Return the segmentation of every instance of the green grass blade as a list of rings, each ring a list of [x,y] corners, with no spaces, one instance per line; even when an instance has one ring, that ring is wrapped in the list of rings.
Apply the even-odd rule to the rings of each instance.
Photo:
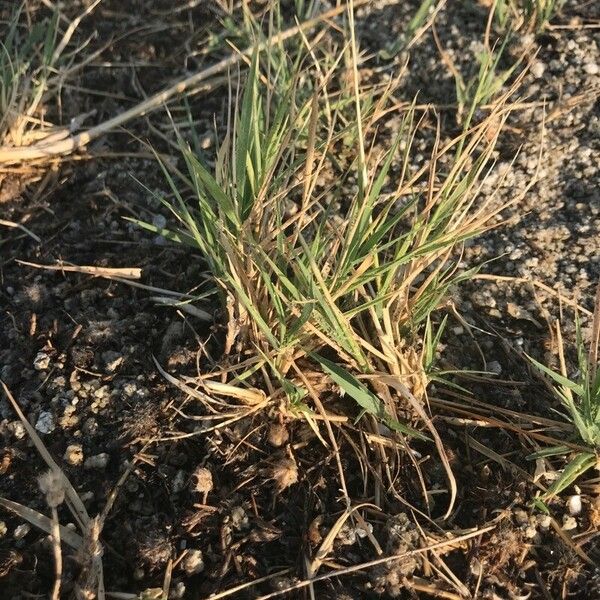
[[[596,454],[589,452],[581,452],[574,457],[569,463],[560,476],[550,487],[544,496],[545,500],[558,494],[573,483],[588,470],[596,465],[598,460]]]
[[[340,388],[347,394],[356,401],[359,406],[366,412],[376,417],[394,431],[420,439],[427,440],[427,436],[407,425],[403,424],[392,418],[387,414],[381,400],[363,384],[347,371],[334,363],[313,352],[312,358],[318,362],[323,369]]]
[[[584,392],[583,386],[577,383],[572,381],[558,373],[547,367],[527,354],[528,359],[540,370],[560,385],[574,392],[578,396],[583,396]]]

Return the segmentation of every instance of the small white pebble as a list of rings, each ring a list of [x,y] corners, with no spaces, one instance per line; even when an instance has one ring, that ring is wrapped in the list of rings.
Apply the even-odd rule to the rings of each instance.
[[[499,375],[502,373],[502,367],[498,361],[492,361],[488,363],[487,367],[487,371],[492,374]]]
[[[52,432],[55,428],[54,419],[52,413],[46,411],[42,411],[39,415],[37,421],[35,425],[36,430],[43,434],[48,434]]]
[[[545,65],[544,63],[540,61],[536,61],[531,67],[531,72],[533,76],[537,79],[541,78],[543,75],[545,71]]]
[[[50,364],[50,357],[44,352],[38,352],[34,359],[33,364],[34,369],[39,370],[45,370],[49,368]]]
[[[234,529],[238,530],[245,529],[249,525],[249,521],[246,513],[243,507],[237,506],[232,509],[231,516],[231,521]]]
[[[530,539],[534,538],[537,534],[537,530],[536,530],[535,526],[531,525],[526,528],[524,533],[526,538]]]
[[[94,468],[99,469],[103,469],[107,466],[109,459],[109,455],[106,453],[100,453],[100,454],[92,456],[86,459],[84,463],[84,469],[92,469]]]
[[[26,431],[24,425],[20,422],[22,421],[13,421],[10,425],[10,429],[12,429],[12,431],[16,439],[19,440],[24,438],[26,434]]]
[[[0,538],[4,537],[6,535],[7,531],[7,527],[5,522],[4,521],[0,521]]]
[[[600,66],[596,63],[586,63],[584,66],[584,71],[589,75],[597,75],[600,71]]]
[[[575,516],[580,514],[582,510],[581,496],[578,493],[569,497],[567,503],[568,508],[570,516]]]
[[[30,525],[26,523],[25,523],[16,527],[13,534],[14,539],[18,541],[22,539],[29,533],[30,529]]]
[[[541,515],[537,515],[537,520],[541,529],[546,530],[550,528],[552,521],[551,517],[552,516],[543,514],[545,515],[539,514]]]
[[[563,518],[563,524],[562,528],[566,531],[575,530],[578,526],[577,522],[575,518],[569,515],[564,515]]]
[[[200,137],[200,147],[205,150],[209,149],[213,144],[213,134],[209,132]]]
[[[190,549],[186,554],[182,562],[182,566],[186,574],[189,576],[195,575],[203,571],[205,566],[203,560],[203,555],[201,551],[196,549]]]
[[[522,509],[516,508],[513,513],[515,520],[517,524],[522,526],[528,524],[529,522],[529,517],[527,513],[527,512]]]
[[[164,229],[167,223],[166,219],[163,215],[159,214],[155,214],[152,219],[152,223],[156,228],[160,229]]]
[[[183,598],[185,594],[186,590],[185,585],[183,581],[178,581],[171,589],[169,596],[169,600],[179,600]]]

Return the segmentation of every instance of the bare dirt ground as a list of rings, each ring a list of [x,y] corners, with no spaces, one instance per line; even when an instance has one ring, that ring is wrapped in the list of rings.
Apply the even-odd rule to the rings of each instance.
[[[211,365],[197,362],[200,347],[217,359],[222,345],[222,314],[209,323],[152,302],[152,293],[119,282],[72,273],[36,269],[21,262],[143,268],[143,284],[187,293],[203,282],[204,264],[198,254],[151,235],[122,218],[136,216],[150,221],[167,215],[145,188],[166,194],[167,185],[144,141],[167,153],[172,151],[157,132],[167,132],[168,120],[162,111],[92,145],[88,157],[68,161],[40,182],[20,188],[20,173],[4,174],[0,184],[0,206],[3,218],[25,223],[41,242],[16,229],[0,229],[0,375],[93,515],[100,513],[121,476],[130,468],[102,532],[106,590],[134,594],[164,586],[165,572],[173,565],[169,598],[205,598],[231,589],[230,598],[270,597],[305,580],[308,567],[343,513],[334,451],[326,449],[303,419],[286,421],[287,444],[272,439],[280,407],[212,429],[205,407],[161,376],[154,359],[172,376],[190,376]],[[573,316],[559,296],[531,283],[539,282],[580,303],[585,328],[600,270],[600,12],[595,2],[568,2],[545,33],[517,35],[508,51],[515,56],[530,43],[540,47],[522,93],[527,106],[511,115],[510,132],[501,138],[497,164],[482,194],[509,168],[497,201],[503,203],[537,175],[540,180],[523,201],[505,211],[497,228],[468,244],[462,261],[468,266],[489,261],[480,272],[517,278],[508,281],[475,279],[453,291],[452,300],[462,319],[451,308],[441,361],[449,367],[485,369],[496,374],[474,382],[463,376],[456,380],[472,393],[470,415],[457,408],[467,392],[431,390],[431,409],[458,479],[458,502],[450,519],[443,522],[445,477],[439,459],[427,443],[413,445],[420,471],[404,456],[395,461],[396,492],[375,499],[365,481],[383,476],[363,458],[372,451],[366,438],[338,435],[348,494],[361,509],[335,535],[311,591],[305,586],[287,592],[287,598],[480,598],[600,598],[598,531],[600,516],[598,477],[588,481],[582,491],[583,510],[573,517],[564,498],[555,500],[551,518],[530,508],[536,494],[535,463],[525,458],[538,448],[524,432],[526,414],[541,432],[553,429],[542,419],[556,419],[556,401],[521,353],[554,361],[548,323],[562,314],[567,337],[572,333]],[[98,121],[120,112],[182,74],[204,67],[230,51],[220,39],[228,17],[215,2],[122,1],[104,0],[82,25],[81,35],[95,33],[93,47],[106,49],[62,95],[62,119],[93,110]],[[55,577],[49,536],[0,508],[0,599],[45,598]],[[0,399],[0,495],[47,514],[37,480],[45,468],[9,403]],[[359,42],[369,56],[363,77],[383,77],[407,58],[389,52],[419,3],[376,0],[357,12]],[[473,57],[485,31],[487,10],[476,2],[449,2],[436,19],[436,33],[455,66],[467,73],[475,69]],[[447,106],[455,85],[429,30],[411,53],[403,99]],[[190,100],[209,158],[214,150],[213,123],[223,124],[227,91],[223,88]],[[278,493],[272,466],[292,452],[298,466],[298,482]],[[82,565],[75,553],[64,547],[63,597],[69,597]],[[332,387],[321,392],[334,413],[358,414]],[[457,127],[455,109],[440,107],[443,136],[453,136]],[[405,556],[331,577],[328,573],[403,552]],[[469,538],[445,547],[446,531]],[[200,468],[210,472],[213,485],[203,489]],[[440,551],[411,552],[440,541]],[[69,523],[69,512],[60,507],[61,523]],[[431,141],[423,139],[423,162]],[[434,490],[425,502],[421,489]]]

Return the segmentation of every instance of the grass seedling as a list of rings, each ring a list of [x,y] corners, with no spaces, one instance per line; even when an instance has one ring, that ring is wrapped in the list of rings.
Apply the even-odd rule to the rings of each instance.
[[[560,371],[553,370],[530,357],[531,362],[541,371],[553,380],[556,397],[567,411],[566,417],[573,424],[579,443],[590,450],[575,452],[561,474],[553,483],[545,496],[546,499],[557,495],[591,468],[599,466],[600,438],[600,372],[599,355],[600,333],[600,283],[597,288],[591,338],[587,348],[584,341],[579,321],[576,322],[576,341],[578,368],[575,375],[569,379],[566,365],[564,347],[560,324],[557,323],[557,331]],[[565,453],[565,447],[558,447],[544,450],[536,455],[550,456]]]
[[[509,40],[508,35],[502,43],[499,48],[486,48],[476,55],[476,59],[479,66],[478,72],[466,80],[453,65],[451,69],[455,79],[457,102],[457,120],[465,130],[469,128],[478,110],[484,105],[488,104],[498,95],[519,66],[520,61],[513,64],[508,68],[503,70],[499,69],[501,60]]]
[[[555,14],[561,9],[564,4],[564,0],[496,0],[493,7],[494,13],[494,19],[500,29],[518,31],[524,29],[528,31],[540,32],[544,30]]]

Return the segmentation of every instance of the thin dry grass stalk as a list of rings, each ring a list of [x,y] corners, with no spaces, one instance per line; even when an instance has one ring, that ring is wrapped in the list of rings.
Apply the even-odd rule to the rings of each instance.
[[[41,243],[41,239],[35,234],[22,224],[2,219],[0,219],[0,226],[3,226],[11,228],[16,228],[22,231],[37,242],[37,243]]]
[[[127,279],[140,279],[142,272],[141,268],[131,267],[133,268],[117,268],[60,264],[58,265],[41,265],[36,263],[32,263],[27,261],[17,260],[18,263],[30,267],[54,271],[81,273],[97,277],[112,279],[116,278]]]
[[[45,533],[52,534],[53,524],[50,518],[35,510],[16,502],[0,497],[0,506],[14,513],[34,526]],[[78,534],[74,532],[70,529],[60,525],[60,533],[61,539],[73,549],[78,550],[83,545],[83,538]]]
[[[41,475],[38,481],[40,489],[46,496],[46,501],[52,512],[52,529],[51,534],[55,563],[55,580],[53,589],[51,593],[51,600],[59,600],[60,594],[63,561],[62,560],[60,529],[57,507],[64,502],[65,496],[65,487],[62,472],[52,469]]]
[[[383,557],[370,561],[344,568],[333,570],[331,572],[320,575],[310,579],[306,579],[281,590],[257,597],[257,600],[269,600],[276,597],[284,595],[311,585],[317,582],[351,574],[393,561],[443,548],[454,547],[458,544],[483,535],[495,529],[498,523],[494,523],[475,530],[443,541],[430,544],[422,548]],[[220,594],[221,598],[226,597],[226,594]]]

